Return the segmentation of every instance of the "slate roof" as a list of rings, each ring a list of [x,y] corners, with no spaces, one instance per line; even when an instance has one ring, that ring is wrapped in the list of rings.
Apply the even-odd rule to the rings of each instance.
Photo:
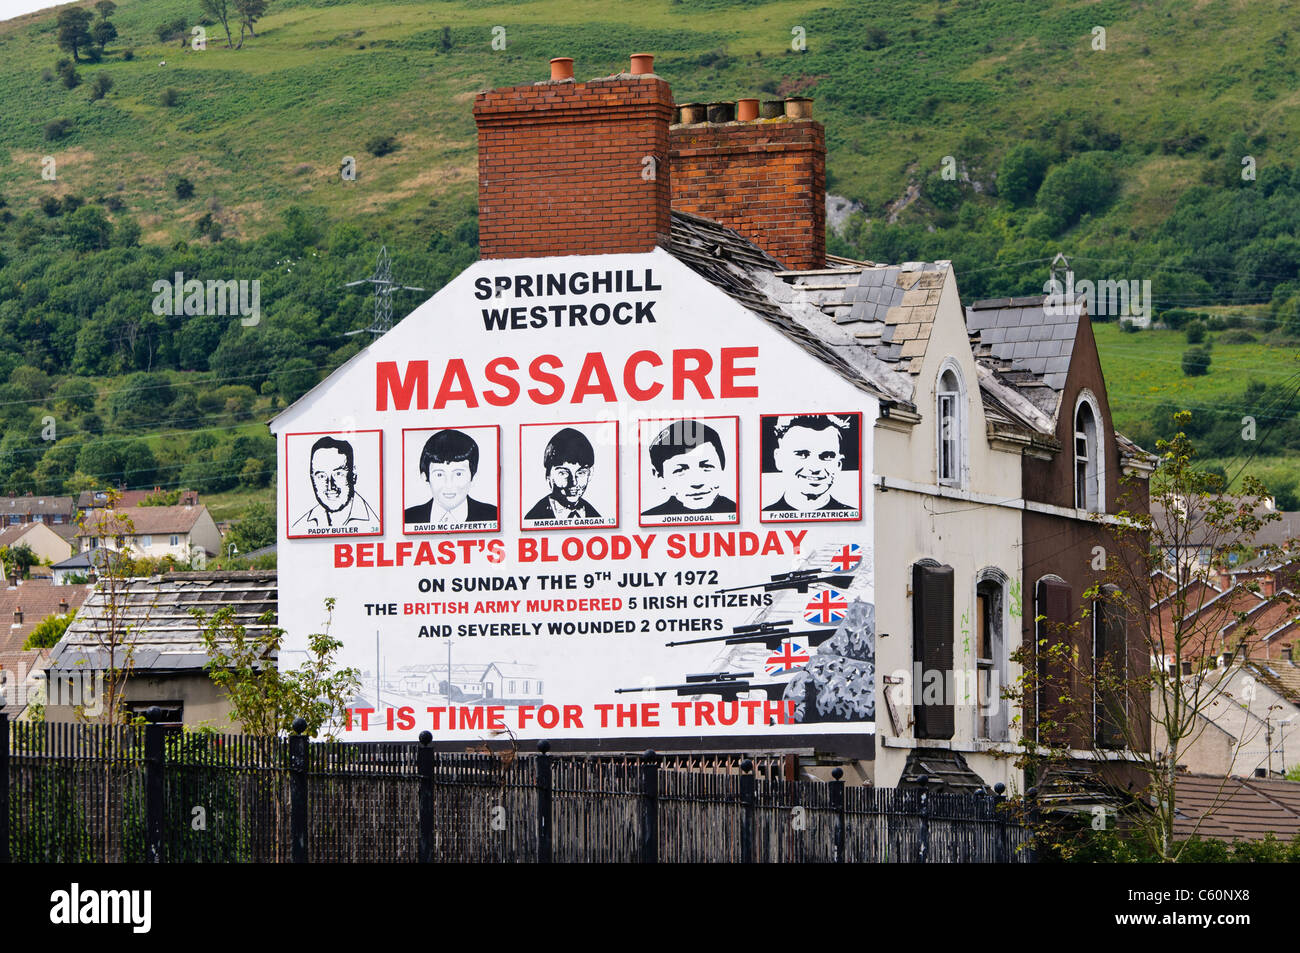
[[[1194,833],[1203,838],[1229,841],[1236,839],[1250,841],[1261,840],[1268,832],[1287,842],[1300,831],[1300,783],[1274,779],[1227,777],[1186,773],[1179,775],[1175,792],[1176,807],[1174,833],[1177,839],[1189,838]]]
[[[54,564],[52,568],[56,570],[75,572],[90,569],[93,561],[95,566],[103,566],[107,553],[113,551],[103,548],[97,548],[92,550],[86,550],[76,553],[67,559]]]
[[[177,505],[122,508],[115,508],[112,512],[120,514],[121,519],[130,521],[131,527],[126,535],[166,534],[171,533],[181,534],[190,532],[203,514],[207,512],[206,506]],[[78,531],[78,537],[97,536],[96,514],[110,512],[106,510],[92,510],[86,515],[85,528]],[[106,526],[111,534],[113,524],[109,522]],[[126,529],[125,522],[121,526]]]
[[[118,619],[133,633],[129,640],[134,648],[130,659],[134,672],[164,670],[177,671],[201,669],[207,658],[201,642],[199,626],[189,611],[196,608],[209,615],[225,605],[234,608],[233,624],[243,625],[251,636],[263,632],[268,626],[258,620],[267,611],[275,612],[277,604],[276,571],[257,571],[182,572],[123,581],[118,597]],[[51,653],[48,670],[103,669],[108,663],[107,651],[100,645],[108,624],[109,599],[102,583],[85,602],[80,612]],[[119,648],[116,661],[119,666],[125,663],[125,652]]]
[[[826,269],[778,272],[777,277],[791,289],[779,297],[829,320],[819,331],[827,341],[837,332],[843,347],[867,356],[882,371],[877,376],[887,387],[907,398],[901,402],[911,407],[914,376],[920,372],[951,263],[945,260],[887,265],[830,255]],[[987,422],[1000,434],[1012,434],[1055,448],[1052,420],[1030,401],[986,369],[976,365]]]
[[[925,748],[910,750],[898,785],[900,789],[922,789],[935,793],[989,793],[991,789],[978,774],[970,768],[961,753],[942,749]]]
[[[116,506],[120,508],[132,508],[139,507],[142,501],[155,494],[162,492],[161,488],[157,487],[151,490],[119,490]],[[95,491],[87,490],[81,492],[77,499],[77,508],[88,509],[102,506],[107,502],[108,492],[101,490]],[[198,504],[199,496],[197,491],[186,489],[181,491],[179,504]]]
[[[14,514],[28,516],[35,514],[60,514],[71,515],[74,511],[73,501],[71,497],[53,496],[38,497],[34,496],[8,496],[0,498],[0,517]]]
[[[1046,295],[991,299],[976,302],[966,309],[966,321],[977,360],[984,361],[1009,383],[1016,387],[1040,409],[1055,420],[1059,398],[1067,377],[1080,318],[1084,310],[1079,303],[1057,303],[1059,298],[1049,302]]]
[[[1266,503],[1252,508],[1253,516],[1263,519],[1276,514],[1277,519],[1268,519],[1251,538],[1251,548],[1269,547],[1270,551],[1284,546],[1300,537],[1300,511],[1284,511],[1271,509]],[[1216,530],[1206,519],[1206,506],[1194,505],[1185,510],[1175,509],[1176,513],[1184,513],[1185,534],[1181,533],[1183,547],[1197,547],[1216,543],[1227,546],[1234,542],[1238,534],[1231,531]],[[1150,507],[1152,520],[1160,525],[1172,525],[1173,520],[1161,502],[1152,500]],[[1251,561],[1232,567],[1232,571],[1242,571],[1248,567],[1255,568],[1261,559],[1257,556]],[[1285,559],[1285,552],[1273,552],[1268,562],[1275,564]],[[1229,497],[1230,501],[1239,498]]]
[[[913,375],[919,372],[950,262],[911,262],[900,265],[885,265],[836,259],[836,268],[781,272],[779,276],[797,292],[796,300],[812,304],[850,332],[857,345],[869,351],[874,358]]]
[[[91,590],[91,586],[55,586],[45,579],[33,579],[21,582],[17,585],[0,587],[0,670],[10,673],[29,672],[41,666],[48,654],[46,650],[23,650],[22,645],[33,629],[48,616],[77,610],[87,598]],[[16,693],[6,685],[4,700],[6,706],[23,707],[26,703],[26,683],[19,684]],[[15,612],[21,608],[23,623],[14,623]]]
[[[731,229],[703,217],[673,209],[671,216],[671,254],[714,286],[763,319],[796,344],[837,371],[850,382],[881,399],[899,404],[910,397],[910,388],[891,378],[890,370],[864,354],[852,334],[839,331],[819,313],[813,315],[776,277],[783,268],[775,259]],[[786,294],[774,294],[779,286]]]

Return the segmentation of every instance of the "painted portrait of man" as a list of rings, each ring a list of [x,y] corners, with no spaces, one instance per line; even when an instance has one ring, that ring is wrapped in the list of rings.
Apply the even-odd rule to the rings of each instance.
[[[850,429],[850,420],[834,414],[803,414],[776,418],[774,431],[776,443],[772,458],[780,475],[781,495],[762,509],[768,513],[795,512],[833,515],[839,512],[857,512],[858,506],[837,499],[834,490],[844,468],[846,443]]]
[[[461,430],[445,429],[432,434],[424,443],[419,460],[419,471],[431,497],[427,501],[404,508],[404,523],[426,525],[438,528],[448,528],[467,523],[495,522],[498,518],[498,506],[475,499],[469,493],[479,469],[480,449],[474,438]]]
[[[295,521],[292,528],[305,532],[335,529],[346,531],[348,527],[364,527],[367,531],[380,524],[379,516],[356,490],[358,473],[351,442],[325,435],[314,442],[309,459],[309,477],[316,503]]]
[[[660,482],[668,499],[643,511],[642,518],[672,517],[705,514],[736,518],[737,502],[722,492],[723,484],[735,480],[728,477],[727,465],[728,455],[721,434],[703,420],[687,419],[672,422],[661,430],[650,443],[647,451],[652,473]]]

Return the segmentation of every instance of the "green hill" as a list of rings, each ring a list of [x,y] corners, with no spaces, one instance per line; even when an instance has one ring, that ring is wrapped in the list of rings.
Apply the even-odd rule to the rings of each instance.
[[[198,0],[123,0],[113,18],[120,36],[108,45],[103,62],[79,67],[85,81],[105,72],[115,85],[102,101],[40,77],[59,57],[51,12],[0,25],[0,170],[9,182],[30,179],[45,153],[61,158],[59,182],[46,191],[117,196],[142,223],[146,242],[190,237],[198,208],[178,208],[166,184],[181,173],[197,181],[199,200],[213,198],[227,236],[258,235],[289,203],[308,202],[339,216],[407,224],[438,200],[444,226],[474,198],[475,157],[471,96],[482,88],[543,78],[549,56],[573,55],[579,79],[624,69],[630,52],[651,50],[680,102],[797,92],[817,98],[817,114],[827,126],[829,190],[863,202],[872,216],[939,171],[946,155],[985,192],[1011,148],[1028,140],[1065,153],[1102,149],[1115,155],[1122,183],[1112,207],[1070,237],[1073,244],[1157,227],[1180,195],[1226,160],[1233,137],[1244,137],[1260,169],[1292,160],[1300,124],[1295,2],[1018,2],[917,2],[586,0],[419,2],[272,0],[255,37],[231,51],[218,24],[208,26],[205,52],[158,40],[159,24],[198,22]],[[369,156],[365,144],[380,134],[393,136],[401,148],[385,157]],[[75,123],[67,138],[49,145],[41,130],[56,117]],[[345,154],[360,160],[358,181],[343,184],[337,170]],[[1095,26],[1105,27],[1105,50],[1093,50]],[[159,105],[166,89],[177,90],[176,106]],[[803,29],[807,49],[796,53],[795,28]]]
[[[1097,329],[1118,424],[1149,444],[1163,430],[1158,415],[1180,402],[1199,410],[1210,455],[1231,465],[1239,457],[1228,426],[1254,408],[1268,437],[1250,449],[1283,484],[1300,432],[1286,397],[1300,325],[1300,91],[1296,0],[1127,0],[929,0],[680,0],[459,0],[274,0],[240,49],[229,49],[220,24],[201,24],[198,0],[121,0],[111,18],[118,34],[93,61],[60,65],[55,10],[0,24],[0,458],[0,489],[54,491],[83,474],[138,483],[203,484],[209,493],[264,494],[272,456],[255,423],[356,351],[370,304],[342,284],[367,274],[383,241],[401,278],[433,292],[476,256],[474,93],[487,87],[544,79],[550,56],[574,56],[579,79],[625,70],[630,52],[651,51],[679,102],[808,94],[828,132],[828,190],[862,205],[830,243],[832,251],[881,261],[951,258],[966,298],[1041,291],[1049,258],[1066,251],[1079,278],[1151,280],[1157,312],[1186,307],[1221,313],[1260,340],[1215,343],[1210,373],[1193,379],[1181,374],[1182,333]],[[173,274],[261,279],[264,319],[255,333],[232,322],[150,315],[151,281]],[[162,374],[170,401],[139,412],[117,396],[145,386],[130,374]],[[93,406],[58,398],[70,375],[95,381]],[[185,45],[197,25],[207,32],[206,50]],[[344,156],[356,158],[356,180],[339,176]],[[57,441],[40,436],[47,416],[58,419]],[[47,388],[30,389],[30,370],[46,375]],[[214,389],[249,388],[213,403]],[[42,178],[45,156],[54,159],[54,180]]]

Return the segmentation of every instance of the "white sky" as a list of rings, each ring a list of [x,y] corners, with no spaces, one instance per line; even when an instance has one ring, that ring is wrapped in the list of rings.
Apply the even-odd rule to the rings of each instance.
[[[34,11],[61,5],[57,0],[0,0],[0,20],[5,20]]]

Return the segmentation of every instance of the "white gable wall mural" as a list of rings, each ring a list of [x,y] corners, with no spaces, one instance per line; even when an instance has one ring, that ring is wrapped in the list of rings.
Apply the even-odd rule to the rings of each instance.
[[[271,423],[279,445],[279,620],[287,631],[283,665],[301,662],[309,634],[324,626],[326,598],[337,600],[331,631],[345,642],[339,662],[365,673],[341,736],[351,740],[409,739],[426,729],[439,741],[474,741],[508,731],[518,739],[759,738],[873,732],[875,716],[875,639],[871,501],[872,431],[880,407],[876,398],[662,250],[645,254],[479,261]]]

